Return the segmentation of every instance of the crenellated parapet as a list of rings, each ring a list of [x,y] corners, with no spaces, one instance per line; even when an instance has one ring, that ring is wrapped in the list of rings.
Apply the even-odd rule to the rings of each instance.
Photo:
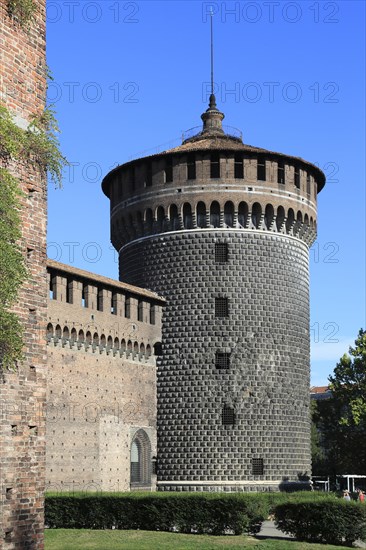
[[[49,260],[48,265],[49,289],[47,343],[52,346],[70,349],[76,352],[80,351],[134,361],[154,363],[156,349],[158,349],[161,338],[161,327],[162,309],[166,301],[155,293]]]
[[[129,242],[144,237],[174,231],[185,231],[199,228],[246,229],[284,233],[302,239],[309,247],[316,238],[317,194],[325,184],[324,175],[316,166],[297,157],[292,157],[242,144],[239,138],[228,138],[223,136],[192,138],[179,147],[163,153],[130,162],[115,169],[105,177],[102,190],[111,198],[111,225],[112,241],[117,250]]]

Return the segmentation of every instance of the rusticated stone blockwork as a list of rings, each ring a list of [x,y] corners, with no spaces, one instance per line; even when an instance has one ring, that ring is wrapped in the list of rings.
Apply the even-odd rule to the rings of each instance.
[[[161,338],[161,317],[164,300],[154,293],[55,262],[49,261],[48,268],[50,291],[48,307],[47,341],[48,345],[47,438],[47,489],[54,491],[90,490],[119,491],[155,488],[156,476],[152,470],[153,458],[156,454],[156,363],[154,351]]]
[[[158,487],[164,490],[230,490],[277,489],[285,481],[297,481],[310,472],[309,403],[309,341],[308,248],[300,239],[274,233],[239,230],[196,230],[148,238],[125,246],[120,257],[120,274],[124,281],[151,288],[164,295],[167,301],[163,325],[163,354],[159,360],[158,383]],[[218,261],[217,244],[227,243],[226,261]]]
[[[30,276],[19,295],[18,305],[14,308],[24,325],[25,361],[13,372],[5,372],[0,383],[0,404],[1,408],[0,425],[1,438],[0,457],[1,466],[0,499],[0,547],[9,550],[14,548],[25,549],[43,549],[43,496],[45,481],[45,418],[44,414],[46,393],[46,350],[45,331],[47,290],[46,279],[46,180],[33,165],[13,165],[9,166],[14,176],[18,177],[23,192],[21,216],[22,228],[22,244]],[[45,40],[45,0],[35,0],[36,10],[28,29],[23,29],[16,20],[9,17],[7,0],[0,0],[0,33],[1,39],[0,62],[0,101],[10,112],[21,127],[26,127],[32,115],[41,113],[44,108],[46,87]]]

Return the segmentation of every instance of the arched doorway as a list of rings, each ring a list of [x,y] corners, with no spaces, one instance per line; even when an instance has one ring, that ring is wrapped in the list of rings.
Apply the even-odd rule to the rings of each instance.
[[[143,429],[139,429],[135,434],[132,440],[130,456],[130,479],[131,489],[143,489],[151,487],[151,445],[149,437]]]

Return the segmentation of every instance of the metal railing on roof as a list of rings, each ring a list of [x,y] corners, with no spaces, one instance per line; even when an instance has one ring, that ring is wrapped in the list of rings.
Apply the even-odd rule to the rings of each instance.
[[[224,134],[219,133],[220,137],[235,138],[242,141],[243,136],[242,131],[234,127],[228,126],[223,124],[222,127]],[[182,133],[182,143],[190,139],[196,138],[204,135],[202,128],[202,126],[198,126],[190,129]]]

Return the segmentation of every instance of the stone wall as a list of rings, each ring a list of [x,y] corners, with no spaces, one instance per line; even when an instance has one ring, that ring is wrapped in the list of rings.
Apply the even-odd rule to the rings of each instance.
[[[93,490],[120,491],[155,487],[155,476],[151,474],[151,464],[156,453],[156,365],[154,346],[161,341],[161,318],[164,301],[153,293],[58,263],[49,261],[50,297],[48,303],[47,349],[48,363],[47,420],[47,489],[51,491]],[[147,443],[146,451],[146,477],[131,484],[131,446],[136,434],[144,432]],[[130,303],[126,309],[126,299]]]
[[[0,493],[0,547],[9,550],[14,548],[25,549],[43,549],[43,494],[45,482],[45,424],[44,413],[46,393],[46,346],[44,329],[46,317],[46,180],[32,164],[22,165],[13,163],[10,168],[14,175],[20,179],[23,194],[21,215],[22,227],[22,246],[27,262],[29,277],[20,294],[15,310],[19,315],[24,327],[24,361],[11,372],[4,372],[0,385],[1,414],[0,419],[1,444],[0,451],[1,470]],[[35,0],[36,11],[28,29],[23,29],[16,20],[8,16],[7,0],[0,0],[0,30],[1,42],[0,65],[0,103],[9,110],[20,127],[26,128],[31,116],[43,112],[46,90],[45,37],[45,0]]]
[[[120,253],[120,276],[122,280],[155,290],[167,299],[163,323],[163,353],[158,362],[158,488],[168,490],[277,490],[283,483],[300,481],[311,471],[309,404],[309,303],[308,248],[300,239],[266,231],[208,229],[172,233],[144,239],[128,245]],[[227,243],[227,258],[216,250],[216,246]],[[224,311],[216,301],[221,298],[227,299],[227,317]]]

